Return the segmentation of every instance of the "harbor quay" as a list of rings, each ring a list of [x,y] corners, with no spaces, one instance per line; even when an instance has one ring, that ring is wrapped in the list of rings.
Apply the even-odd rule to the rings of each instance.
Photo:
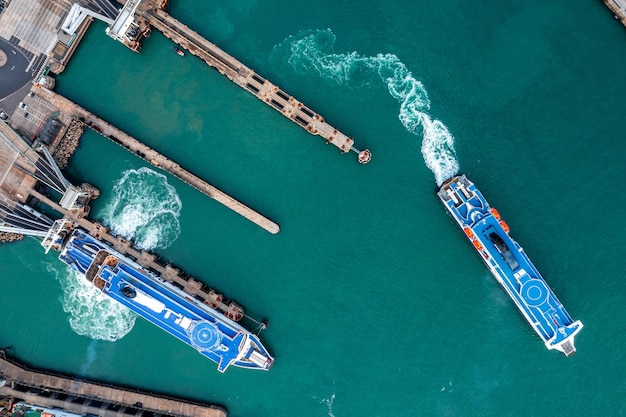
[[[78,416],[123,417],[227,417],[227,412],[222,407],[177,399],[167,396],[98,383],[40,370],[32,370],[14,360],[7,357],[4,350],[0,350],[0,411],[0,415],[7,415],[16,403],[23,402],[38,408],[49,408],[51,412],[64,411],[59,416],[71,413]]]
[[[194,188],[269,232],[275,234],[279,232],[279,226],[274,222],[185,169],[175,162],[139,141],[75,103],[51,90],[44,88],[33,88],[32,93],[41,97],[65,114],[73,116],[83,122],[90,128],[123,147],[156,167],[164,170]]]

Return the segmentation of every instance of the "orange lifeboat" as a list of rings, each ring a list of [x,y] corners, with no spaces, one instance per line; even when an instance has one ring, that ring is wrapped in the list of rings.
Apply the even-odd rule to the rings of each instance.
[[[500,220],[499,222],[501,226],[506,233],[509,233],[510,229],[508,225],[504,220]]]
[[[468,227],[464,227],[463,230],[467,237],[472,241],[476,239],[476,237],[473,231]]]
[[[480,252],[482,251],[483,247],[483,246],[480,241],[476,240],[473,240],[472,242],[475,248]]]
[[[490,210],[493,216],[499,221],[501,218],[500,214],[499,213],[496,208],[491,208],[491,210]]]

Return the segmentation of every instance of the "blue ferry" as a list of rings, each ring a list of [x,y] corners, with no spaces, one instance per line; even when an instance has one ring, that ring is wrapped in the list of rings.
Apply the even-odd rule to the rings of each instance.
[[[99,290],[144,318],[197,350],[202,354],[218,364],[218,371],[223,372],[231,365],[251,369],[270,370],[274,360],[255,334],[251,333],[236,322],[217,310],[191,297],[186,293],[112,248],[107,244],[93,237],[81,229],[74,229],[58,258],[80,273]]]
[[[513,301],[522,314],[544,342],[548,349],[555,349],[569,356],[575,353],[574,337],[583,327],[582,322],[573,320],[518,243],[510,237],[508,226],[495,208],[491,208],[476,186],[464,174],[449,179],[441,186],[437,194],[449,212],[463,231],[491,272]]]

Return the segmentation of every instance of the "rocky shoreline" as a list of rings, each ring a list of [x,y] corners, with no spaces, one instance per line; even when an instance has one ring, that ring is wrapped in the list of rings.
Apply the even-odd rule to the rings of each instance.
[[[5,243],[17,241],[24,239],[24,235],[15,233],[4,232],[0,232],[0,243]]]
[[[78,146],[81,137],[85,129],[85,123],[74,118],[70,123],[63,137],[60,141],[53,155],[54,160],[56,161],[60,169],[65,169],[67,166],[71,157]]]

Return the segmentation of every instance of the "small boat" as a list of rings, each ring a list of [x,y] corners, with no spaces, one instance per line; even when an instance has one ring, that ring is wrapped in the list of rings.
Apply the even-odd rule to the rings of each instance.
[[[178,48],[174,48],[175,51],[179,56],[184,57],[185,55],[184,51]]]

